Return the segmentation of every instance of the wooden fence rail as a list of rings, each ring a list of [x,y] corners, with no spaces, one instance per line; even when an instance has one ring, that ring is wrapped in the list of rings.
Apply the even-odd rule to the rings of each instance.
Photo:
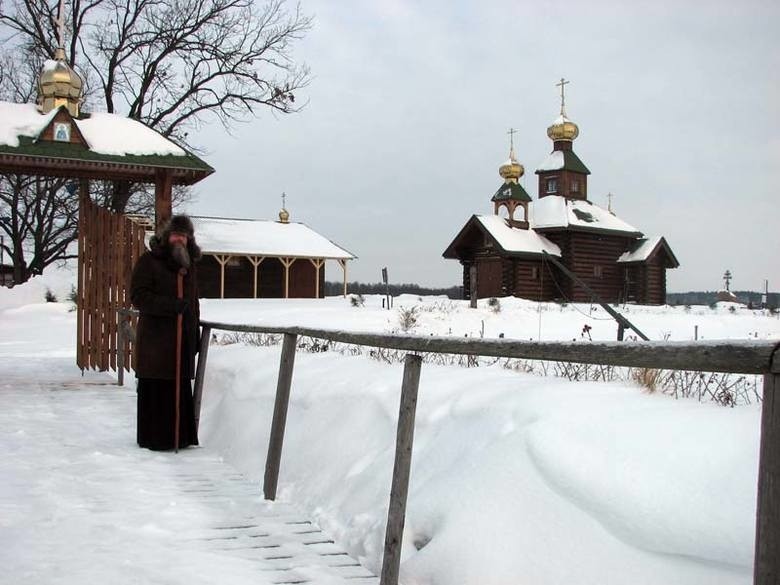
[[[768,341],[677,342],[541,343],[501,339],[481,339],[346,332],[302,327],[268,327],[203,321],[202,341],[195,385],[196,419],[199,414],[209,341],[213,330],[284,335],[271,438],[265,470],[264,491],[266,499],[274,499],[280,467],[283,438],[293,371],[296,340],[301,335],[337,342],[409,351],[405,361],[397,433],[395,458],[380,585],[398,585],[400,555],[408,490],[415,416],[421,361],[416,352],[428,352],[556,361],[615,366],[764,375],[759,463],[754,585],[778,585],[780,581],[780,342]]]

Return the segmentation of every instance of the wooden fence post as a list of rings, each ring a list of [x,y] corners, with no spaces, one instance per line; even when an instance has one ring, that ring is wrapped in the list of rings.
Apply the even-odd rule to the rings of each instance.
[[[203,326],[201,333],[201,341],[199,350],[196,374],[193,391],[193,405],[196,434],[198,432],[201,407],[203,384],[211,334],[211,327],[207,326]]]
[[[125,316],[116,311],[115,316],[117,320],[117,364],[118,380],[117,385],[122,386],[124,385],[124,348],[125,342],[124,317]]]
[[[275,403],[264,478],[264,497],[268,500],[275,500],[277,487],[289,399],[294,363],[297,339],[297,335],[285,333],[282,348]]]
[[[754,585],[777,585],[780,581],[780,375],[777,352],[773,370],[764,375],[758,483],[756,531],[754,573]]]
[[[398,585],[401,550],[409,482],[417,398],[422,360],[421,355],[407,354],[405,358],[400,407],[397,431],[396,449],[387,525],[380,585]]]
[[[478,272],[476,264],[472,264],[469,268],[469,286],[470,290],[469,292],[470,298],[470,308],[477,308],[478,290]]]

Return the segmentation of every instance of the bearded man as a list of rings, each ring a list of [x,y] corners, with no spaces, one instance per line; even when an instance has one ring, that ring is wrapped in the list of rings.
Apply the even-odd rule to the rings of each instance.
[[[135,342],[137,389],[137,441],[139,446],[155,450],[166,450],[198,444],[194,416],[191,383],[195,369],[195,356],[199,346],[199,305],[195,264],[201,255],[195,240],[193,223],[186,215],[175,215],[150,241],[150,250],[140,257],[133,270],[130,294],[132,303],[140,312]],[[179,316],[181,316],[181,340],[180,367],[177,373],[177,345]],[[175,385],[177,376],[180,380],[179,415],[177,422]],[[183,282],[183,293],[179,299],[179,277]],[[178,446],[175,437],[178,424]]]

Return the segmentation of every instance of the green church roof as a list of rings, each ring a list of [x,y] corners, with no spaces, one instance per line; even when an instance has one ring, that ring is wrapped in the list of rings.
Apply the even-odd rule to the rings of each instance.
[[[584,174],[586,175],[591,174],[589,170],[579,158],[573,150],[554,150],[538,167],[534,173],[539,174],[550,171],[566,170]]]
[[[513,200],[516,201],[530,202],[531,198],[525,190],[519,183],[509,182],[503,182],[491,199],[492,202]]]

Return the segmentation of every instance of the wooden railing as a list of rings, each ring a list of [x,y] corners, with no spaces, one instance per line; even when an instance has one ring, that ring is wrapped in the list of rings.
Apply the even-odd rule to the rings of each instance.
[[[275,500],[278,480],[297,341],[299,335],[344,343],[408,351],[404,363],[394,465],[380,585],[397,585],[399,575],[401,546],[409,481],[417,397],[422,360],[419,354],[427,352],[556,361],[615,366],[752,374],[763,375],[763,405],[762,409],[754,574],[754,585],[777,585],[780,581],[780,342],[736,341],[683,343],[667,342],[631,342],[585,343],[529,342],[506,339],[487,339],[359,333],[299,327],[267,327],[202,321],[202,339],[194,388],[196,415],[198,420],[210,339],[213,330],[284,335],[274,410],[264,478],[264,497]]]

